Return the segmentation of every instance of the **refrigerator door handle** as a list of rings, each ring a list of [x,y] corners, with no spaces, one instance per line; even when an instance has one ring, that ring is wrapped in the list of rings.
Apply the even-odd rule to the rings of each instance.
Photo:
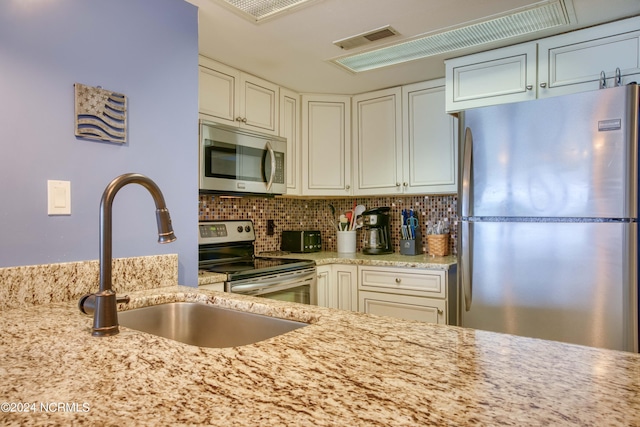
[[[471,235],[473,224],[468,221],[461,221],[461,229],[460,236],[462,257],[459,260],[461,277],[462,291],[464,297],[465,311],[470,311],[472,300],[472,264],[471,241]]]
[[[460,206],[460,216],[464,218],[471,216],[471,172],[472,164],[473,138],[471,130],[468,126],[465,131],[463,150],[463,155],[462,170],[460,186],[461,201]]]

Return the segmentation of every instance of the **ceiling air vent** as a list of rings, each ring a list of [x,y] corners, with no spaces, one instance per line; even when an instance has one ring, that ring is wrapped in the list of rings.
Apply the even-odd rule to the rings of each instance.
[[[337,46],[346,50],[354,48],[379,40],[397,35],[398,35],[398,32],[390,26],[388,25],[383,27],[366,32],[361,34],[336,41],[332,42]]]
[[[471,22],[464,26],[456,28],[444,29],[438,32],[427,33],[392,44],[357,52],[330,60],[352,72],[360,72],[454,51],[466,48],[475,47],[526,35],[553,28],[561,28],[570,24],[575,17],[571,0],[548,0],[539,2],[532,6],[516,9],[501,15],[491,16],[479,21]],[[343,41],[333,42],[340,47]],[[362,35],[356,38],[366,38]]]

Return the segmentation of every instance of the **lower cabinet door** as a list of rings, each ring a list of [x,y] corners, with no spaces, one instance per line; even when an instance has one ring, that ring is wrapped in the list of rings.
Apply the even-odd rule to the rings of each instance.
[[[323,307],[332,307],[331,300],[330,290],[331,282],[331,266],[318,266],[316,270],[317,276],[317,283],[316,287],[317,291],[317,305]]]
[[[444,300],[381,293],[375,292],[359,291],[359,311],[371,314],[432,323],[446,324],[446,305]]]

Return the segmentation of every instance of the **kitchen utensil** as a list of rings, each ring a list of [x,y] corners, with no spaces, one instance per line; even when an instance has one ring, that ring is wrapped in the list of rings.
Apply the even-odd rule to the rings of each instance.
[[[349,221],[346,216],[347,215],[341,214],[339,218],[339,231],[348,231],[349,223]]]
[[[331,211],[332,215],[331,222],[336,231],[340,231],[339,227],[336,221],[335,215],[336,211],[335,207],[331,204],[328,205]]]
[[[365,212],[366,208],[364,205],[356,205],[353,211],[353,215],[352,219],[351,228],[354,229],[355,223],[358,217],[362,215]]]

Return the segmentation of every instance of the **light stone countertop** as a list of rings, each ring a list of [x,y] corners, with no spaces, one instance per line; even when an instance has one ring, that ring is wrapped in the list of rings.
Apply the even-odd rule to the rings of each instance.
[[[303,321],[311,325],[256,344],[224,349],[200,348],[124,328],[119,335],[105,338],[90,337],[91,318],[78,313],[76,300],[4,310],[0,316],[0,402],[37,404],[35,413],[8,412],[2,403],[1,425],[97,425],[344,426],[415,426],[438,425],[458,426],[481,425],[536,426],[578,425],[583,426],[640,425],[640,355],[447,326],[372,316],[365,314],[174,286],[130,293],[132,307],[175,301],[192,300]],[[71,411],[42,412],[40,404],[65,403]]]
[[[227,281],[227,274],[210,272],[208,271],[200,270],[198,274],[198,285],[206,285],[219,283]]]
[[[368,255],[360,253],[346,254],[325,251],[309,253],[288,253],[277,251],[273,252],[265,252],[258,254],[261,257],[275,257],[293,259],[302,259],[315,261],[316,265],[337,264],[349,264],[378,266],[403,267],[433,269],[447,270],[457,263],[457,258],[453,255],[442,257],[437,257],[426,254],[411,256],[396,253],[377,255]]]
[[[257,255],[260,257],[267,257],[291,259],[299,259],[315,261],[316,265],[342,264],[378,266],[413,268],[435,269],[440,270],[448,270],[457,263],[457,258],[452,255],[441,257],[436,257],[425,254],[413,256],[409,256],[398,253],[379,255],[366,255],[361,253],[349,254],[345,254],[325,251],[310,253],[299,253],[276,251],[271,252],[264,252]],[[205,271],[200,271],[198,277],[198,285],[205,285],[218,283],[226,281],[226,275],[219,273],[213,273]]]

